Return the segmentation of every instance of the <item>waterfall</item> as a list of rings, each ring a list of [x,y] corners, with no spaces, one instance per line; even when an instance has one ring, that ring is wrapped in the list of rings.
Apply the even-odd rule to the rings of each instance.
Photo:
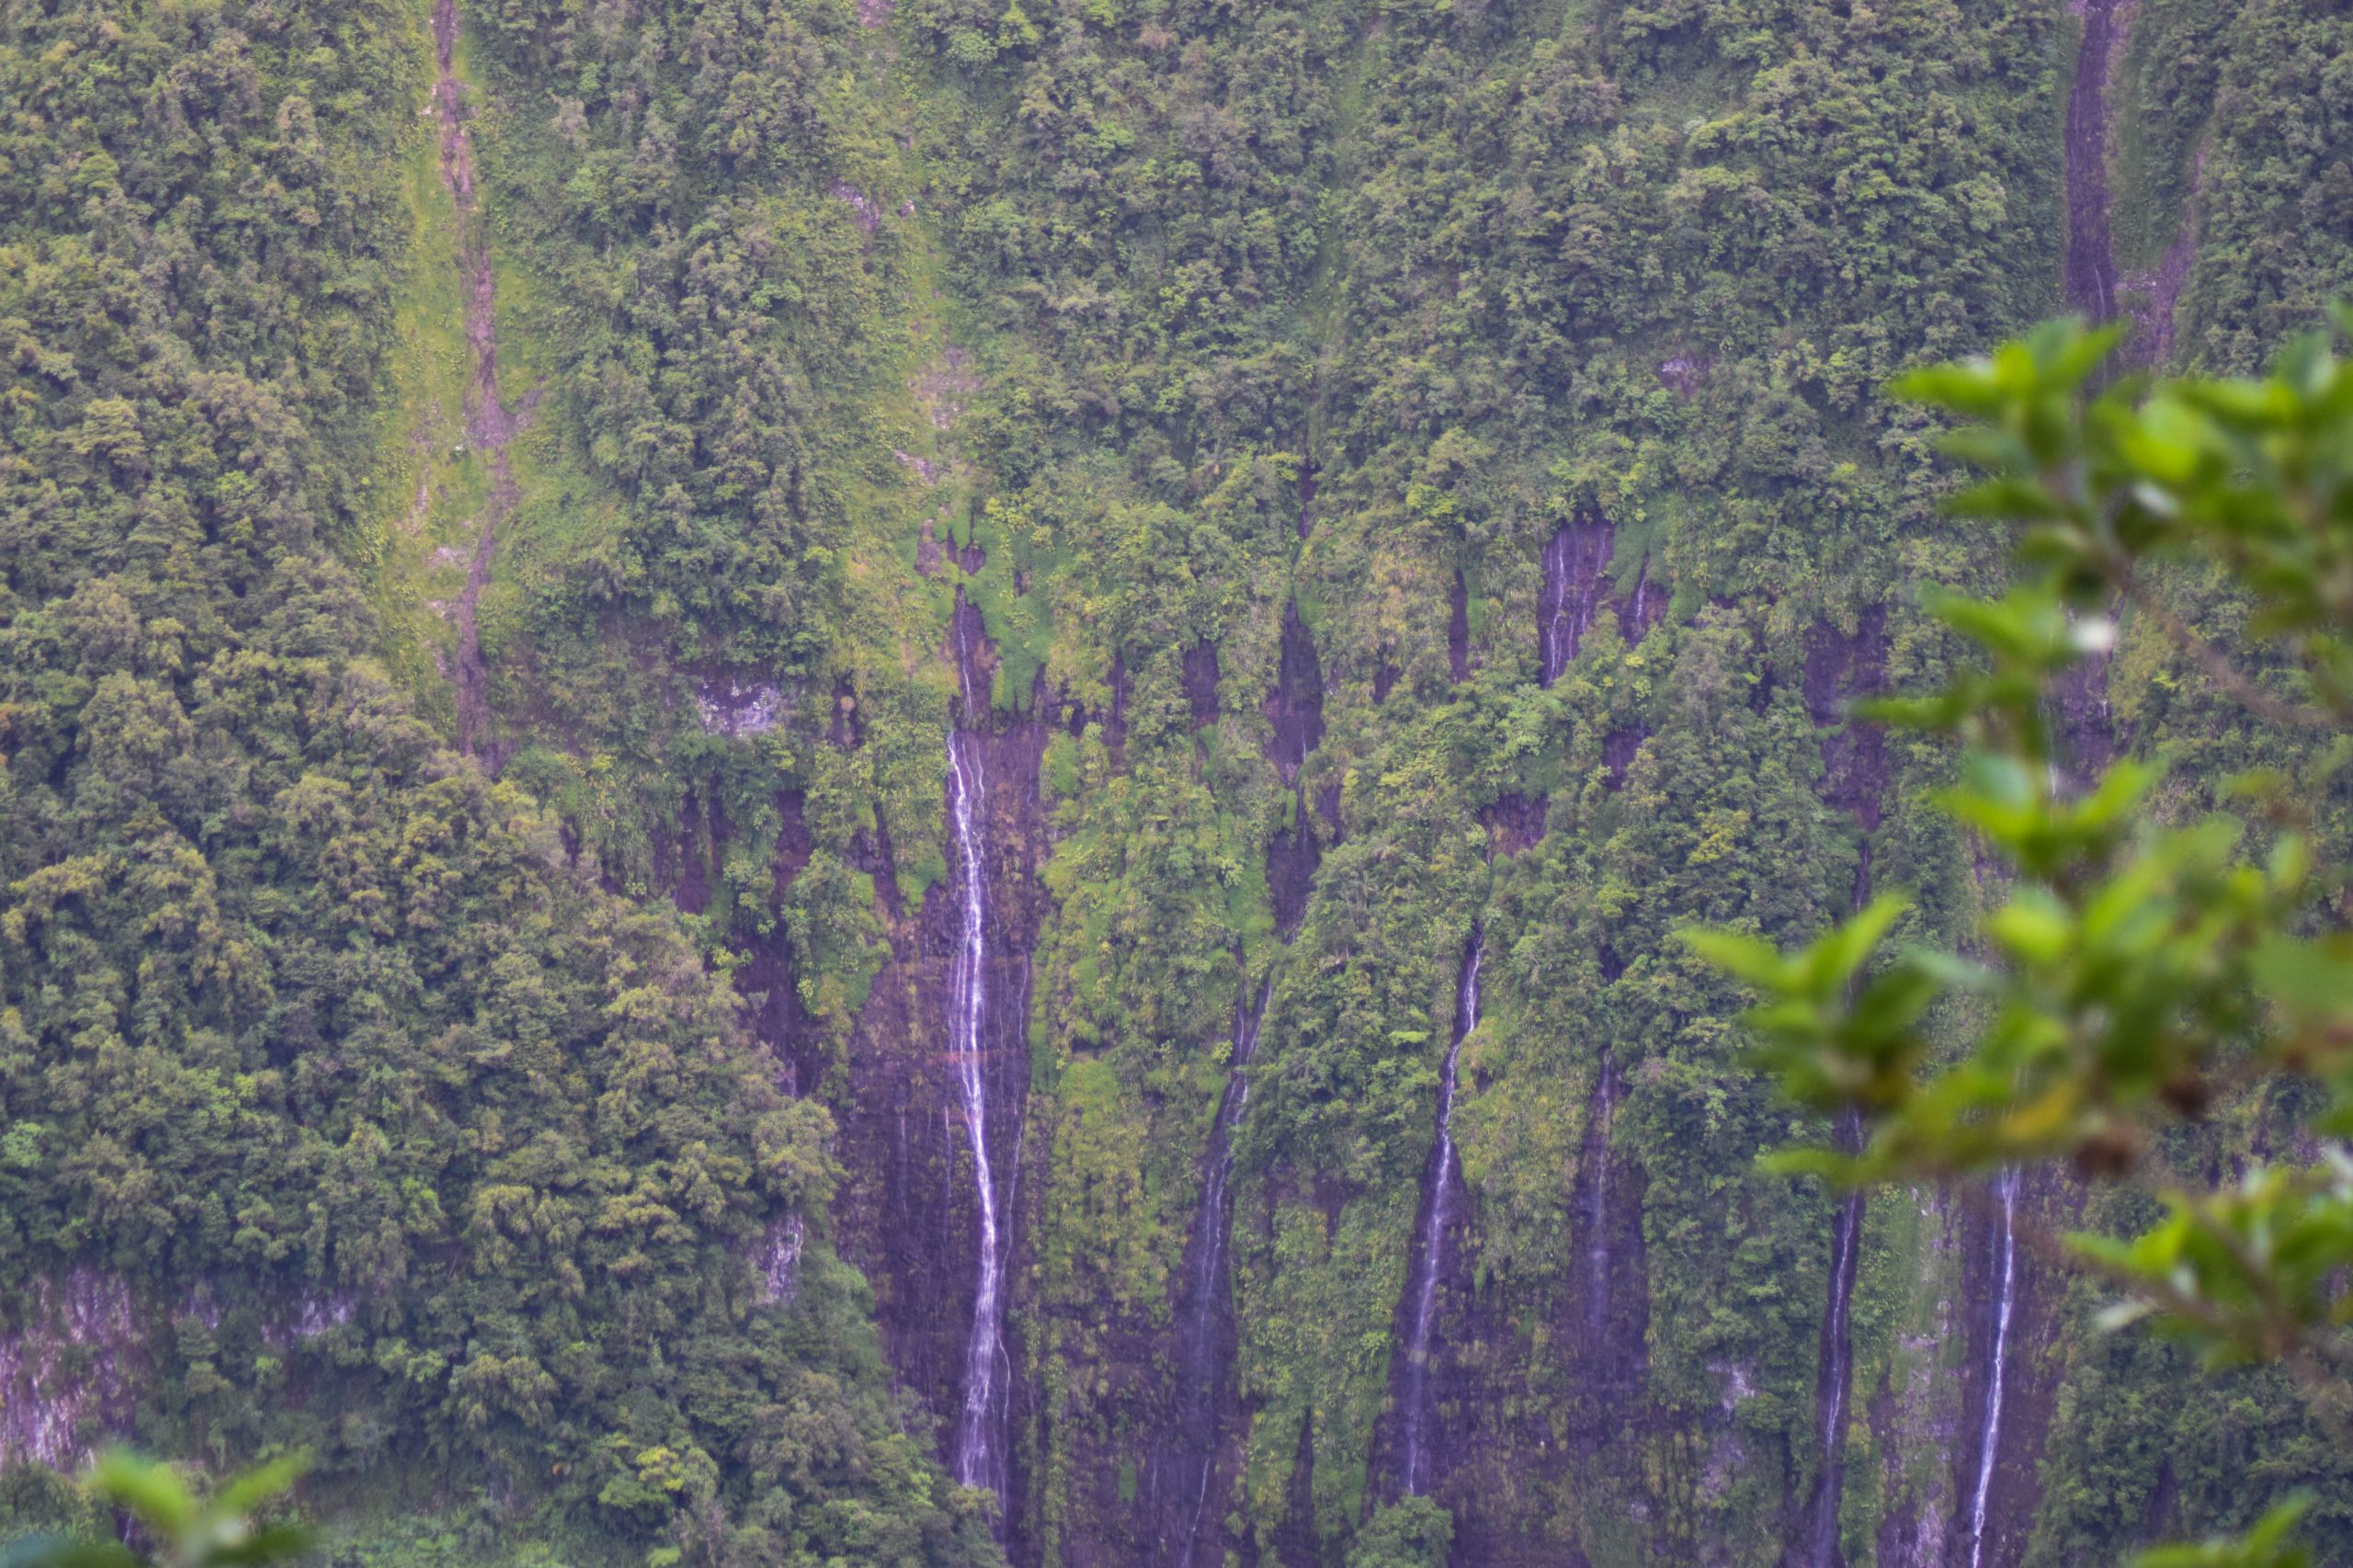
[[[1838,1520],[1843,1485],[1843,1454],[1851,1375],[1851,1301],[1858,1270],[1859,1233],[1864,1206],[1863,1195],[1859,1189],[1846,1197],[1834,1234],[1830,1304],[1824,1333],[1822,1385],[1819,1395],[1822,1473],[1817,1481],[1809,1534],[1809,1568],[1838,1568]]]
[[[1426,1226],[1415,1256],[1413,1313],[1404,1370],[1403,1487],[1406,1494],[1423,1494],[1428,1484],[1427,1428],[1430,1414],[1429,1367],[1438,1290],[1456,1177],[1456,1152],[1450,1131],[1461,1045],[1477,1025],[1479,1013],[1479,976],[1483,947],[1483,927],[1474,923],[1458,988],[1458,1007],[1451,1041],[1443,1062],[1438,1119],[1438,1132]]]
[[[1864,1210],[1864,1194],[1858,1188],[1844,1199],[1834,1234],[1828,1308],[1824,1324],[1817,1400],[1821,1416],[1821,1472],[1816,1482],[1808,1532],[1807,1568],[1839,1568],[1838,1519],[1843,1490],[1843,1454],[1851,1378],[1851,1304],[1858,1274],[1860,1228]],[[1871,845],[1867,835],[1861,840],[1851,899],[1858,912],[1870,903],[1873,889]],[[1860,1119],[1851,1109],[1839,1120],[1838,1138],[1850,1152],[1861,1143]]]
[[[1996,1179],[1995,1189],[2000,1200],[2000,1221],[1995,1244],[1997,1292],[1986,1398],[1981,1431],[1979,1461],[1970,1517],[1970,1568],[1981,1568],[1991,1489],[2000,1441],[2008,1344],[2015,1307],[2017,1264],[2016,1209],[2018,1179],[2016,1170],[2006,1170]]]
[[[1255,1008],[1237,1012],[1230,1074],[1215,1119],[1193,1231],[1192,1267],[1188,1276],[1179,1343],[1181,1380],[1174,1439],[1178,1446],[1172,1492],[1189,1512],[1168,1562],[1180,1566],[1191,1563],[1215,1468],[1214,1456],[1226,1365],[1219,1333],[1230,1302],[1229,1257],[1231,1217],[1228,1194],[1233,1163],[1233,1134],[1239,1126],[1248,1093],[1243,1071],[1253,1059],[1274,980],[1270,974],[1261,985]]]
[[[1608,523],[1563,523],[1547,544],[1542,559],[1542,584],[1539,606],[1540,685],[1550,687],[1575,656],[1598,606],[1615,533]]]
[[[1006,1358],[1003,1341],[1004,1259],[996,1193],[988,1141],[987,1077],[984,1065],[984,1025],[987,1008],[986,952],[987,881],[983,849],[985,780],[979,736],[972,727],[979,711],[972,694],[971,618],[960,597],[957,619],[964,696],[964,722],[950,733],[949,744],[949,817],[963,885],[959,945],[950,977],[949,1056],[956,1072],[972,1160],[979,1238],[974,1308],[966,1359],[963,1405],[955,1445],[955,1476],[961,1484],[1004,1491],[1003,1459],[999,1436],[1005,1390],[998,1374]]]
[[[1600,1052],[1594,1110],[1594,1130],[1587,1137],[1593,1158],[1586,1217],[1586,1332],[1592,1353],[1597,1355],[1603,1343],[1610,1301],[1609,1211],[1609,1143],[1617,1086],[1612,1061],[1606,1048]]]
[[[2075,8],[2083,20],[2083,31],[2063,126],[2063,173],[2067,218],[2064,285],[2067,301],[2097,324],[2117,316],[2119,276],[2113,255],[2107,146],[2109,126],[2107,95],[2110,74],[2129,33],[2130,6],[2116,0],[2081,0]]]
[[[997,1374],[1002,1358],[1003,1266],[996,1200],[987,1135],[987,1103],[983,1028],[986,1011],[985,931],[985,875],[981,848],[981,801],[984,782],[978,748],[960,731],[949,741],[949,801],[951,829],[964,881],[960,944],[951,976],[950,1057],[957,1074],[973,1164],[979,1229],[978,1276],[966,1368],[964,1402],[956,1447],[956,1475],[961,1485],[997,1487],[1000,1483],[995,1426],[1000,1400]]]

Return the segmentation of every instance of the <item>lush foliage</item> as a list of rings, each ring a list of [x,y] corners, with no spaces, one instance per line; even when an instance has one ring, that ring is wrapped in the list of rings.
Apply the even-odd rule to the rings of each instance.
[[[1972,831],[1925,805],[1954,765],[1934,729],[1869,739],[1848,699],[1966,678],[1968,642],[1919,593],[1997,595],[2012,571],[1999,536],[1941,515],[1940,414],[1881,394],[1904,367],[1982,350],[2061,306],[2063,97],[2078,26],[2060,0],[485,0],[463,5],[451,72],[474,153],[469,231],[438,158],[423,16],[370,0],[53,1],[0,32],[0,323],[10,341],[0,567],[0,1346],[83,1301],[138,1347],[74,1419],[218,1460],[308,1443],[323,1515],[423,1514],[348,1549],[387,1565],[512,1546],[537,1529],[726,1561],[985,1559],[976,1501],[940,1485],[930,1411],[903,1391],[964,1333],[967,1281],[905,1255],[970,1244],[940,1063],[949,610],[963,593],[994,642],[991,724],[1039,750],[1034,906],[1014,1251],[1015,1554],[1045,1562],[1146,1556],[1210,1134],[1245,1006],[1266,1000],[1233,1167],[1233,1414],[1202,1516],[1260,1562],[1773,1562],[1826,1460],[1816,1407],[1838,1194],[1759,1170],[1756,1153],[1826,1133],[1751,1072],[1741,988],[1678,939],[1696,922],[1802,949],[1875,886],[1912,890],[1893,940],[1960,951],[2004,894],[1978,876]],[[2352,280],[2343,18],[2307,0],[2142,0],[2114,71],[2111,206],[2135,355],[2240,371]],[[2336,1549],[2341,1473],[2286,1378],[2251,1369],[2186,1403],[2182,1346],[2095,1332],[2098,1290],[2035,1297],[2015,1548],[2039,1565],[2104,1561],[2156,1528],[2238,1529],[2294,1483],[2324,1485],[2304,1528]],[[1839,1543],[1850,1564],[1952,1507],[1982,1214],[1894,1187],[1861,1217]],[[2325,866],[2341,807],[2311,788],[2328,733],[2267,718],[2139,608],[2083,703],[2165,769],[2145,807],[2182,836],[2161,878],[2238,884],[2194,829],[2234,771],[2275,768]],[[1487,955],[1454,1125],[1466,1199],[1440,1302],[1449,1464],[1430,1500],[1392,1496],[1395,1346],[1466,941]],[[448,751],[455,615],[494,480],[459,415],[476,373],[467,244],[486,256],[514,492],[476,605],[492,712],[475,758]],[[2177,1169],[2251,1154],[2300,1113],[2224,1069],[2206,1120],[2154,1135]],[[1601,540],[1575,657],[1540,679],[1545,549],[1565,524]],[[2226,576],[2171,565],[2150,590],[2174,624],[2236,650],[2251,603]],[[1954,985],[1911,996],[1905,1061],[1939,1067],[1997,1016]],[[2018,608],[2029,644],[1988,712],[2068,657],[2060,597]],[[2125,1127],[2103,1106],[1968,1156],[2049,1153]],[[2154,1198],[2111,1187],[2080,1218],[2103,1234],[2147,1230]],[[57,1499],[21,1473],[7,1495],[28,1516]],[[2112,1086],[2163,1107],[2173,1073]],[[2164,988],[2221,983],[2147,960]]]
[[[154,1550],[142,1555],[118,1540],[91,1542],[55,1538],[19,1542],[0,1558],[12,1568],[131,1568],[151,1561],[160,1568],[218,1568],[283,1562],[299,1556],[310,1539],[300,1528],[281,1522],[261,1523],[256,1517],[277,1503],[308,1465],[300,1456],[285,1459],[233,1478],[209,1496],[199,1498],[172,1467],[114,1449],[98,1461],[85,1484],[92,1502],[127,1513]]]
[[[2112,1330],[2144,1319],[2213,1366],[2282,1361],[2340,1445],[2347,1435],[2347,1266],[2353,1263],[2353,1173],[2334,1140],[2352,1125],[2353,949],[2342,927],[2344,744],[2321,746],[2304,769],[2239,774],[2222,791],[2239,810],[2175,812],[2152,804],[2160,768],[2132,760],[2071,782],[2053,729],[2054,691],[2068,672],[2112,645],[2112,610],[2149,620],[2264,720],[2341,737],[2352,722],[2353,371],[2317,333],[2296,340],[2267,380],[2117,381],[2081,406],[2119,335],[2061,324],[1979,362],[1921,372],[1904,383],[1909,394],[1977,421],[1947,442],[1989,475],[1953,502],[1957,516],[2020,518],[2027,578],[1999,600],[1939,597],[1935,612],[1980,648],[1984,661],[1930,695],[1870,704],[1871,716],[1964,739],[1961,778],[1940,802],[2004,867],[2007,890],[1983,923],[1979,955],[1920,947],[1880,954],[1902,902],[1890,894],[1797,952],[1722,932],[1694,933],[1693,942],[1766,996],[1752,1020],[1787,1093],[1816,1109],[1860,1111],[1868,1142],[1790,1162],[1848,1181],[1960,1177],[2057,1156],[2098,1177],[2145,1184],[2165,1205],[2165,1217],[2129,1240],[2082,1234],[2073,1247],[2123,1296],[2103,1317]],[[2245,1160],[2226,1180],[2200,1183],[2168,1167],[2160,1132],[2229,1100],[2267,1094],[2282,1073],[2310,1087],[2270,1096],[2282,1156]],[[2215,648],[2177,619],[2165,592],[2168,574],[2217,566],[2245,593],[2245,650]],[[2154,1554],[2151,1561],[2302,1562],[2281,1540],[2299,1506],[2212,1558]],[[1922,1022],[1945,994],[1968,994],[1982,1022],[1953,1053]]]
[[[382,337],[404,265],[397,173],[422,85],[421,17],[391,6],[130,7],[96,3],[26,14],[11,26],[0,319],[7,335],[0,611],[0,1261],[11,1365],[29,1365],[63,1430],[135,1423],[150,1441],[223,1458],[296,1439],[318,1452],[323,1484],[380,1489],[397,1469],[464,1528],[493,1534],[539,1513],[718,1561],[954,1561],[981,1551],[889,1394],[859,1284],[824,1241],[831,1179],[824,1110],[786,1097],[676,928],[585,883],[532,801],[452,754],[365,653],[377,640],[361,582],[332,547],[364,537]]]

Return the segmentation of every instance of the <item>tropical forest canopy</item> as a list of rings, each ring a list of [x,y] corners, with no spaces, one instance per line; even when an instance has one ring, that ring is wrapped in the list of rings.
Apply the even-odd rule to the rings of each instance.
[[[2353,19],[2329,0],[27,0],[0,27],[0,1536],[100,1522],[72,1476],[118,1441],[220,1477],[301,1452],[301,1506],[336,1563],[1722,1564],[1728,1568],[2060,1568],[2272,1523],[2325,1562],[2353,1557],[2338,1124],[2346,1006],[2347,377],[2314,332],[2353,286]],[[177,1492],[119,1460],[115,1492],[215,1528],[290,1479]]]

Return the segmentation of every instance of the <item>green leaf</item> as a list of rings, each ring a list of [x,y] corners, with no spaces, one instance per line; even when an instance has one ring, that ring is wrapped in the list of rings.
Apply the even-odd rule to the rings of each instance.
[[[180,1476],[168,1465],[117,1449],[104,1455],[94,1469],[89,1483],[92,1491],[105,1499],[125,1506],[159,1533],[176,1538],[186,1533],[199,1515],[198,1504]]]
[[[1790,971],[1790,966],[1773,945],[1756,937],[1713,928],[1687,927],[1677,934],[1700,957],[1763,993],[1777,994],[1787,985]]]

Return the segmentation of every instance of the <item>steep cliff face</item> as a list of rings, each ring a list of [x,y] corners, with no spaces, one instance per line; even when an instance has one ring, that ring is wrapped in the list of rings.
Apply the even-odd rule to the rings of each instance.
[[[147,1370],[143,1333],[134,1322],[130,1289],[120,1277],[82,1267],[56,1278],[37,1280],[13,1303],[17,1320],[0,1332],[0,1464],[36,1464],[64,1470],[77,1465],[102,1441],[118,1440],[129,1432],[141,1374]]]
[[[1885,610],[1873,605],[1861,611],[1851,632],[1827,624],[1815,627],[1807,642],[1802,693],[1808,716],[1822,733],[1823,801],[1852,820],[1859,832],[1849,911],[1859,911],[1874,898],[1872,834],[1882,823],[1888,778],[1882,733],[1855,716],[1852,706],[1883,689],[1887,657]],[[1790,1568],[1840,1568],[1847,1562],[1842,1515],[1856,1412],[1854,1303],[1864,1244],[1868,1194],[1846,1193],[1836,1204],[1827,1271],[1829,1292],[1820,1332],[1814,1404],[1817,1440],[1813,1476],[1782,1561]],[[1837,1142],[1850,1149],[1859,1146],[1860,1124],[1850,1119],[1835,1129]]]
[[[656,1013],[608,1075],[643,1140],[678,1125],[678,1081],[722,1061],[733,1075],[699,1090],[727,1149],[779,1177],[710,1209],[698,1262],[652,1280],[634,1243],[613,1243],[599,1312],[660,1304],[699,1379],[757,1352],[761,1397],[703,1420],[685,1399],[565,1408],[651,1450],[689,1429],[724,1479],[732,1528],[821,1447],[780,1388],[785,1370],[866,1391],[824,1497],[997,1497],[996,1533],[1021,1564],[1344,1563],[1369,1530],[1449,1515],[1457,1564],[2009,1568],[2217,1513],[2197,1472],[2117,1468],[2151,1375],[2065,1318],[2060,1283],[2018,1244],[2074,1221],[2079,1195],[2040,1172],[1983,1194],[1866,1202],[1757,1168],[1758,1153],[1814,1135],[1762,1085],[1735,1021],[1745,999],[1691,960],[1690,924],[1802,941],[1884,886],[1933,937],[1961,933],[1997,891],[1919,805],[1949,759],[1852,721],[1854,699],[1932,676],[1946,655],[1897,606],[1995,579],[1995,546],[1937,512],[1914,416],[1876,390],[1902,368],[1985,346],[2060,304],[2140,324],[2143,360],[2238,363],[2341,274],[2342,51],[2272,0],[1702,6],[1669,15],[1518,4],[709,6],[645,0],[628,23],[551,1],[416,9],[411,76],[342,77],[363,28],[284,5],[210,11],[155,58],[260,48],[268,110],[161,75],[103,158],[80,143],[1,169],[13,381],[53,424],[6,454],[49,483],[0,602],[8,899],[144,776],[188,843],[157,836],[57,906],[234,839],[225,864],[298,867],[301,890],[244,899],[295,954],[266,1000],[235,954],[142,992],[78,936],[0,934],[0,982],[44,1056],[0,1039],[0,1183],[67,1170],[40,1122],[57,1064],[84,1051],[77,1011],[200,1021],[161,1044],[314,1131],[301,1176],[386,1160],[361,1131],[349,1040],[394,1039],[438,1117],[519,1104],[562,1074],[514,1066],[561,1017],[575,1057]],[[52,1460],[126,1429],[174,1342],[301,1364],[313,1384],[363,1343],[418,1382],[449,1372],[434,1431],[529,1437],[480,1466],[494,1504],[544,1459],[524,1346],[550,1367],[609,1326],[571,1296],[433,1347],[364,1267],[314,1258],[267,1311],[161,1307],[58,1241],[83,1211],[60,1199],[0,1317],[0,1452]],[[415,87],[415,297],[290,335],[280,239],[203,248],[174,225],[210,192],[203,127],[234,119],[250,187],[312,190],[313,136],[391,81]],[[430,604],[384,656],[458,745],[443,761],[349,651],[359,593],[239,562],[256,528],[347,540],[384,599]],[[495,1294],[571,1287],[511,1183],[434,1167],[402,1192],[490,1191],[483,1212],[335,1210],[439,1266],[461,1229],[483,1256],[524,1256]],[[412,966],[370,921],[414,917],[418,942],[491,800],[517,824],[480,886],[535,890]],[[526,983],[555,971],[481,949],[638,901],[662,942],[599,950],[557,1003]],[[2063,782],[2198,721],[2135,722],[2092,660],[2063,689]],[[640,1544],[691,1532],[618,1460],[564,1504]],[[177,323],[165,347],[52,375],[54,344],[95,323]],[[25,225],[104,215],[101,252],[131,269],[83,292]],[[174,1241],[300,1248],[287,1213],[173,1210]],[[676,1033],[699,959],[730,976],[756,1050],[721,1025]],[[380,464],[372,362],[328,352],[399,336],[406,367]],[[306,715],[300,733],[225,750],[238,689]],[[356,859],[342,791],[415,777]],[[199,353],[202,385],[140,403],[134,430],[111,401]],[[647,1177],[633,1214],[675,1216],[707,1194]],[[401,1029],[356,1031],[342,1009],[417,1001]],[[114,917],[179,930],[202,889]],[[226,590],[191,611],[179,585],[195,551]],[[325,1431],[324,1400],[289,1390],[296,1437]]]
[[[959,598],[946,655],[959,676],[960,714],[949,739],[946,875],[913,910],[877,892],[890,949],[849,1041],[835,1108],[847,1178],[839,1206],[844,1252],[872,1281],[884,1344],[899,1378],[941,1422],[942,1458],[961,1482],[997,1493],[1017,1553],[1030,1475],[1013,1437],[1032,1394],[1021,1381],[1024,1249],[1037,1195],[1023,1180],[1029,1062],[1031,957],[1048,904],[1037,875],[1046,847],[1038,778],[1046,734],[1040,691],[1025,715],[1001,715],[988,701],[997,660],[976,608]]]
[[[1297,933],[1324,847],[1336,835],[1336,807],[1326,812],[1321,834],[1299,779],[1302,765],[1322,742],[1324,731],[1324,679],[1314,642],[1293,599],[1283,609],[1277,682],[1263,704],[1269,730],[1267,754],[1292,795],[1286,825],[1268,839],[1267,872],[1277,928],[1287,941]]]
[[[1261,983],[1256,997],[1238,999],[1228,1080],[1219,1100],[1176,1290],[1169,1416],[1154,1445],[1146,1512],[1151,1535],[1138,1541],[1151,1562],[1183,1568],[1223,1563],[1228,1548],[1227,1501],[1239,1459],[1242,1411],[1234,1379],[1237,1345],[1232,1272],[1233,1138],[1247,1106],[1247,1071],[1256,1054],[1273,988],[1272,976]]]
[[[2075,1224],[2081,1199],[2070,1180],[2057,1174],[2006,1172],[1964,1203],[1960,1239],[1964,1251],[1965,1358],[1959,1401],[1963,1418],[1952,1446],[1954,1505],[1946,1531],[1943,1562],[1970,1568],[2007,1568],[2027,1559],[2041,1494],[2040,1462],[2058,1395],[2058,1359],[2052,1351],[2067,1324],[2062,1307],[2067,1282],[2034,1242]]]

